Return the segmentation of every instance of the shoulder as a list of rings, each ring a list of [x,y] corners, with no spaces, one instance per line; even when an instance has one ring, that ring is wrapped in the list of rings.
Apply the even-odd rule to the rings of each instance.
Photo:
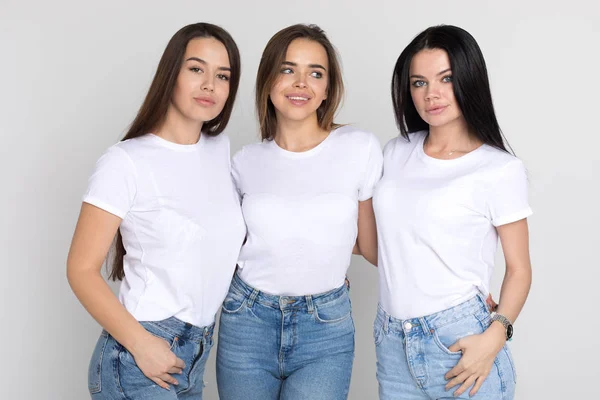
[[[488,145],[483,144],[481,150],[480,155],[483,163],[487,168],[489,170],[501,173],[507,170],[525,170],[525,165],[519,158],[507,152]]]
[[[388,155],[392,154],[397,151],[408,151],[412,150],[420,143],[422,143],[427,133],[426,131],[417,131],[409,134],[409,138],[407,139],[400,135],[397,136],[388,141],[384,147],[383,151],[384,155]]]
[[[375,135],[371,132],[367,131],[354,127],[350,125],[346,125],[338,128],[331,133],[334,134],[335,139],[359,146],[369,146],[376,145],[380,147],[379,141]]]
[[[204,136],[204,140],[207,145],[215,147],[220,147],[229,148],[230,146],[230,139],[226,133],[221,133],[218,135],[214,136],[203,134]]]
[[[128,169],[134,165],[132,155],[135,151],[135,145],[130,142],[134,139],[130,140],[119,142],[111,146],[107,149],[105,151],[99,159],[96,165],[108,168],[113,167],[123,169],[123,168]]]
[[[271,146],[271,141],[265,140],[264,141],[248,144],[244,146],[233,155],[232,159],[232,163],[239,165],[253,159],[260,158],[264,157],[269,150]]]
[[[162,147],[157,145],[157,138],[151,134],[146,134],[138,137],[121,141],[111,147],[123,152],[133,162],[137,159],[144,157],[150,153],[154,154],[157,149],[162,149]]]

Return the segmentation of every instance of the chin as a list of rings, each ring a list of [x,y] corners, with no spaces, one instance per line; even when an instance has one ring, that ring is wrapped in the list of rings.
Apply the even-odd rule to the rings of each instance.
[[[294,121],[302,121],[308,118],[313,114],[314,114],[316,110],[315,111],[307,112],[303,110],[286,110],[286,112],[281,112],[281,116],[285,118],[286,119]]]
[[[441,121],[433,119],[434,120],[430,119],[427,121],[428,120],[424,121],[431,127],[441,127],[447,124],[449,122],[447,121]]]
[[[428,119],[422,118],[430,127],[441,127],[446,125],[454,121],[456,119],[452,118],[439,118],[428,116]]]
[[[196,121],[206,122],[211,120],[215,118],[219,115],[220,111],[216,113],[215,112],[207,113],[201,113],[194,115],[192,119]]]

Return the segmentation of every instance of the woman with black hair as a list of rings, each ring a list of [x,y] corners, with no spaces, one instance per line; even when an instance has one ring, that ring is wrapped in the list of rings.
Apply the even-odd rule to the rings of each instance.
[[[524,305],[531,283],[527,217],[532,213],[528,203],[526,171],[522,162],[507,151],[494,111],[484,58],[474,38],[463,29],[452,26],[435,26],[419,34],[400,55],[393,74],[392,93],[396,119],[401,135],[388,143],[384,150],[384,174],[373,196],[379,242],[380,303],[374,327],[374,334],[377,352],[377,374],[381,399],[439,399],[446,398],[513,399],[516,379],[513,363],[506,342],[512,338],[512,325]],[[488,295],[498,238],[501,242],[506,261],[506,272],[497,311],[491,314],[484,300]]]

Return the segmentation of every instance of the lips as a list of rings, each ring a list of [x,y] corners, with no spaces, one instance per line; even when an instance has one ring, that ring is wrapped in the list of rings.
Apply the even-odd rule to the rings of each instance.
[[[438,106],[434,106],[426,109],[426,112],[429,114],[434,114],[434,115],[442,113],[448,106],[444,106],[440,105]]]
[[[198,104],[202,106],[212,106],[216,104],[216,103],[213,98],[212,98],[208,96],[201,96],[197,97],[193,97],[196,102]]]
[[[311,98],[311,97],[303,93],[291,93],[284,96],[294,105],[298,106],[302,106],[306,104]]]

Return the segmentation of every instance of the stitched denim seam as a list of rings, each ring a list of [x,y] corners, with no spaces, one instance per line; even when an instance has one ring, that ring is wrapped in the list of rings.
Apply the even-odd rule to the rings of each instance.
[[[238,307],[234,310],[229,310],[225,307],[225,303],[224,301],[221,307],[223,312],[227,313],[228,314],[234,314],[239,313],[246,304],[247,303],[247,299],[246,297],[243,301],[242,299],[240,306]]]
[[[314,315],[316,320],[320,323],[329,324],[341,322],[347,319],[351,316],[352,312],[351,311],[342,317],[336,319],[330,320],[324,320],[319,317],[318,308],[319,307],[315,307],[313,315]]]
[[[461,356],[462,352],[461,351],[455,352],[450,351],[441,341],[438,336],[436,331],[435,329],[431,336],[433,337],[434,342],[441,351],[448,355],[457,356]]]
[[[407,356],[407,360],[409,368],[410,373],[415,383],[420,390],[426,395],[428,395],[425,390],[424,385],[426,382],[427,377],[425,377],[425,382],[421,382],[418,378],[415,373],[414,365],[414,361],[410,354],[409,348],[410,344],[410,337],[407,335],[405,335],[403,340],[405,349],[405,353]],[[417,338],[418,340],[422,338]]]
[[[191,390],[192,388],[191,380],[190,379],[195,371],[199,364],[200,366],[200,361],[206,352],[207,351],[206,340],[203,339],[201,342],[201,348],[198,354],[194,359],[192,362],[189,372],[187,375],[188,387],[185,389],[181,391],[177,392],[177,395],[185,393]],[[210,350],[210,346],[209,349],[207,350]]]
[[[511,355],[507,348],[507,347],[506,343],[502,350],[503,351],[504,351],[506,355],[512,370],[513,378],[514,383],[516,384],[517,379],[517,375],[516,370],[513,359],[512,360]]]
[[[131,400],[125,394],[121,385],[120,378],[120,354],[125,350],[123,346],[119,344],[115,339],[115,343],[114,350],[117,356],[113,360],[113,369],[115,376],[116,387],[125,400]]]
[[[99,355],[98,364],[98,384],[93,387],[89,387],[90,394],[94,394],[102,392],[102,363],[106,347],[109,337],[107,332],[104,329],[101,335],[104,339],[104,342],[102,346],[102,349]]]
[[[176,332],[175,332],[168,328],[161,325],[160,322],[156,321],[143,321],[145,325],[146,324],[150,325],[170,337],[172,336],[174,338],[180,336],[180,334]],[[151,333],[153,332],[148,332]],[[164,339],[166,338],[161,338]]]
[[[428,323],[434,327],[434,329],[438,329],[459,321],[467,317],[475,315],[479,309],[479,306],[475,307],[471,307],[467,309],[463,312],[459,314],[453,315],[451,319],[445,320],[441,324],[437,323],[432,323],[428,321]]]

